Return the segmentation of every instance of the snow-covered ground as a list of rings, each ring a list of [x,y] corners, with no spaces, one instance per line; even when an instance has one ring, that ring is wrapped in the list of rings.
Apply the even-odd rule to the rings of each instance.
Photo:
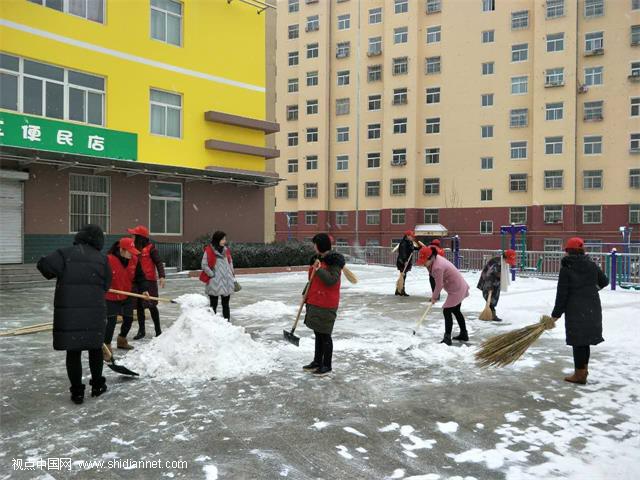
[[[563,322],[542,337],[516,365],[502,369],[480,370],[473,365],[473,354],[483,338],[535,322],[553,308],[555,281],[520,278],[501,297],[498,309],[503,323],[481,322],[477,318],[485,303],[476,287],[478,272],[464,273],[472,292],[463,306],[471,339],[468,345],[442,346],[443,321],[440,308],[434,309],[416,336],[411,333],[427,304],[428,279],[425,270],[418,267],[408,275],[408,299],[393,296],[396,270],[384,267],[352,266],[361,281],[355,286],[343,281],[342,302],[334,334],[334,374],[318,379],[299,368],[313,357],[313,334],[301,323],[295,333],[302,337],[299,349],[282,341],[282,329],[290,329],[305,280],[305,273],[241,276],[243,290],[232,298],[232,325],[212,315],[197,294],[180,297],[181,306],[162,305],[163,336],[134,343],[136,350],[118,356],[119,362],[141,373],[140,379],[121,378],[105,368],[109,391],[98,399],[87,398],[81,407],[68,400],[64,353],[52,351],[50,333],[0,338],[0,364],[2,404],[0,415],[0,478],[95,478],[98,470],[102,478],[168,478],[419,479],[640,479],[640,354],[636,345],[640,319],[640,292],[602,290],[605,343],[593,348],[588,386],[567,385],[561,378],[572,369],[571,349],[564,344]],[[52,288],[0,293],[2,330],[47,321],[51,318]],[[12,459],[36,460],[54,457],[72,458],[73,471],[13,471]],[[134,469],[129,465],[82,466],[81,461],[186,461],[188,468]],[[163,295],[172,297],[202,292],[201,283],[193,279],[171,281]]]

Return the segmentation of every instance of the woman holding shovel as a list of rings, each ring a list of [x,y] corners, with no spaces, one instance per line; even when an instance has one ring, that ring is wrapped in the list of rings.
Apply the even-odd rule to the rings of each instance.
[[[398,247],[397,268],[399,272],[399,277],[396,286],[395,296],[410,296],[406,293],[405,288],[406,277],[412,266],[412,258],[414,251],[419,250],[420,247],[416,247],[414,232],[410,230],[404,231],[404,236]]]
[[[503,252],[501,256],[491,258],[485,265],[481,273],[477,286],[478,289],[482,290],[483,297],[489,305],[491,316],[490,320],[498,322],[503,321],[496,315],[496,308],[501,292],[501,284],[508,284],[508,266],[515,266],[516,260],[516,251],[509,249]],[[502,277],[502,271],[505,271],[505,277]],[[486,318],[480,318],[482,321]]]

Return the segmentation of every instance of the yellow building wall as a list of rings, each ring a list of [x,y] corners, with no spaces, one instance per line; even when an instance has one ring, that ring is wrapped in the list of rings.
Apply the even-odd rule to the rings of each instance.
[[[209,138],[264,147],[264,132],[212,123],[204,120],[204,111],[213,110],[259,119],[265,119],[265,15],[256,15],[256,10],[239,2],[228,3],[224,0],[183,0],[183,46],[179,47],[152,39],[150,35],[150,2],[146,0],[106,0],[105,23],[101,24],[22,0],[1,0],[0,5],[0,19],[96,46],[245,84],[247,86],[235,86],[122,58],[20,30],[6,25],[0,25],[0,49],[5,52],[31,59],[106,77],[105,128],[138,133],[138,160],[143,162],[203,169],[208,166],[265,171],[265,160],[254,156],[206,150],[203,143]],[[180,139],[150,134],[150,87],[182,94],[182,135]]]

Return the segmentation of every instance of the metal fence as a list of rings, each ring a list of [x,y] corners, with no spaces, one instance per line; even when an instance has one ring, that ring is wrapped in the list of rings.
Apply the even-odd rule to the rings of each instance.
[[[166,267],[171,268],[176,268],[178,272],[182,271],[182,258],[183,248],[182,250],[183,243],[157,243],[156,246],[159,252],[160,256]]]

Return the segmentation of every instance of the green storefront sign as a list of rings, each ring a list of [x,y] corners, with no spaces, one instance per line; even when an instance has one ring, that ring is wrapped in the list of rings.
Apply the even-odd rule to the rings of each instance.
[[[0,145],[47,151],[84,155],[96,157],[133,161],[137,160],[137,134],[66,122],[0,111]]]

